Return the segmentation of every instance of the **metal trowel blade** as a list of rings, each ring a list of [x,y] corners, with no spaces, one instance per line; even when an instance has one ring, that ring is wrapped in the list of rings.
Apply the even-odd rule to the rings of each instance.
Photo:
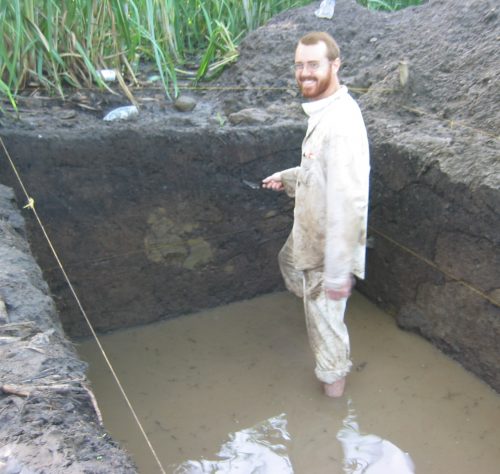
[[[261,188],[262,186],[263,185],[259,182],[251,181],[244,179],[242,179],[242,183],[251,188],[252,189],[257,190]]]

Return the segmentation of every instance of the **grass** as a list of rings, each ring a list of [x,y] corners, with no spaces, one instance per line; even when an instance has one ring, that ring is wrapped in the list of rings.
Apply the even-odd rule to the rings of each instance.
[[[168,96],[177,96],[179,78],[184,76],[197,80],[212,78],[238,56],[238,43],[247,32],[261,25],[271,17],[283,10],[307,4],[309,0],[0,0],[0,92],[14,105],[16,94],[29,87],[41,88],[64,99],[66,88],[108,87],[99,74],[100,69],[113,69],[117,71],[119,82],[129,96],[129,87],[136,85],[141,65],[152,63],[156,71],[155,79],[161,82]]]
[[[422,4],[424,0],[357,0],[358,3],[370,9],[377,10],[393,11],[405,8],[410,6],[414,6]]]
[[[98,71],[102,69],[115,69],[121,89],[134,102],[131,90],[138,82],[138,75],[145,64],[153,64],[155,71],[150,79],[161,83],[168,97],[177,96],[179,78],[189,78],[195,81],[214,78],[226,65],[238,58],[238,45],[245,34],[261,25],[274,15],[284,10],[308,4],[312,0],[0,0],[0,93],[16,108],[15,95],[28,88],[39,88],[64,99],[67,88],[108,88]],[[421,0],[357,0],[368,8],[392,10],[419,3]]]

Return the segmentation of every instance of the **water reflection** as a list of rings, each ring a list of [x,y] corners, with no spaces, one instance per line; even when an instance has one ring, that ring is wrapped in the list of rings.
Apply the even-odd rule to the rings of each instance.
[[[419,471],[428,474],[497,473],[500,457],[500,398],[488,387],[418,336],[400,331],[393,320],[355,292],[351,298],[347,316],[352,343],[354,369],[350,375],[345,399],[332,400],[325,396],[312,371],[314,361],[307,338],[301,302],[288,293],[278,293],[155,324],[102,336],[101,340],[162,462],[170,473],[187,460],[217,460],[224,470],[224,458],[216,457],[223,443],[232,440],[228,435],[285,412],[290,441],[281,435],[260,444],[285,445],[286,449],[277,453],[291,460],[285,467],[297,474],[343,474],[344,449],[336,437],[350,411],[346,400],[353,399],[358,425],[350,428],[379,435],[409,452]],[[141,474],[157,474],[157,466],[132,416],[103,361],[94,340],[79,343],[79,352],[90,364],[90,376],[107,429],[132,454]]]
[[[349,408],[348,415],[343,422],[343,426],[337,434],[337,438],[340,442],[342,446],[344,454],[344,472],[347,474],[410,474],[414,473],[414,465],[409,455],[390,442],[375,435],[369,434],[361,434],[359,428],[354,410],[349,402]]]
[[[287,452],[286,442],[291,440],[287,428],[286,414],[281,414],[249,428],[229,435],[230,440],[224,444],[217,455],[221,459],[213,461],[206,460],[194,461],[187,461],[176,468],[173,474],[204,474],[208,473],[227,474],[239,472],[247,474],[293,474],[293,468]],[[348,415],[343,421],[343,427],[337,432],[337,438],[343,447],[344,459],[343,467],[346,474],[414,474],[414,465],[409,455],[390,442],[375,435],[369,434],[361,434],[351,400],[348,404]]]
[[[223,445],[217,456],[222,459],[214,461],[205,460],[197,461],[188,461],[179,466],[173,473],[177,474],[195,474],[212,473],[223,474],[227,473],[262,474],[293,474],[293,470],[287,453],[287,449],[284,443],[290,439],[286,426],[286,417],[284,413],[250,428],[229,435],[230,440]]]

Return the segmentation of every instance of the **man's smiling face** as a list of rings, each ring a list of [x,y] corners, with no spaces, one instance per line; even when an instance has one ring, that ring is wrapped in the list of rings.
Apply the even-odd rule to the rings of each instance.
[[[312,45],[298,44],[295,54],[295,78],[303,96],[308,99],[315,100],[322,99],[331,95],[340,87],[337,76],[337,72],[340,66],[340,61],[338,58],[332,61],[327,58],[327,46],[321,41]]]

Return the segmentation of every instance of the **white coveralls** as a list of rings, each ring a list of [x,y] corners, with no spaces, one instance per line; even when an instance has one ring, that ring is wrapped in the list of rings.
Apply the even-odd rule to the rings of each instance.
[[[346,299],[337,301],[327,298],[324,288],[339,289],[353,274],[360,278],[364,278],[370,164],[368,142],[365,127],[359,107],[349,94],[346,87],[342,86],[336,93],[326,98],[303,104],[303,108],[308,117],[308,129],[302,145],[301,166],[281,171],[281,180],[288,195],[295,198],[294,221],[292,231],[279,256],[280,268],[287,288],[304,300],[306,323],[310,343],[316,359],[315,374],[321,381],[330,384],[344,377],[351,368],[349,338],[344,321]]]

